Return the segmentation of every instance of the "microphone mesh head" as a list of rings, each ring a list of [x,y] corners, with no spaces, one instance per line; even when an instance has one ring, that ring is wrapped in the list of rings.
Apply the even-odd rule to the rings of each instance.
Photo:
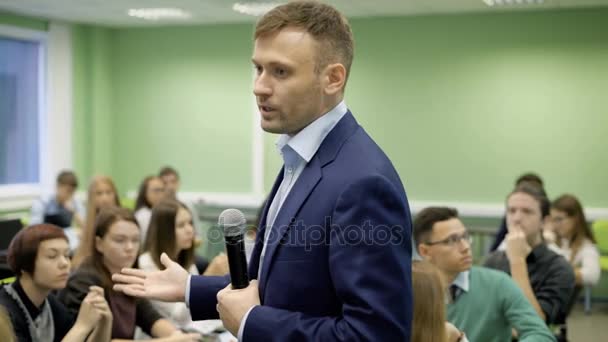
[[[224,232],[224,236],[237,236],[243,234],[246,222],[245,216],[240,210],[234,209],[225,209],[220,215],[218,221],[218,225]]]

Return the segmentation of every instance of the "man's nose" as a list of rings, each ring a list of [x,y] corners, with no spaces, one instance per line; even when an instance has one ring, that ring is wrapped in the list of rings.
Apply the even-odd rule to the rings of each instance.
[[[253,88],[254,95],[259,96],[269,96],[272,94],[272,90],[268,84],[268,80],[264,73],[261,73],[261,74],[257,76],[254,82],[254,90]]]

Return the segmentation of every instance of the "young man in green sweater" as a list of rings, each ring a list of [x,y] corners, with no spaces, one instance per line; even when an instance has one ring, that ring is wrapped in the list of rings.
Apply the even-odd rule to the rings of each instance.
[[[456,209],[442,207],[430,207],[421,211],[414,220],[414,236],[418,253],[424,259],[435,265],[439,270],[447,287],[451,302],[447,305],[448,321],[464,332],[470,341],[497,342],[511,342],[512,328],[516,331],[520,341],[555,341],[554,337],[522,292],[509,276],[501,272],[479,267],[472,267],[471,238],[458,216]]]

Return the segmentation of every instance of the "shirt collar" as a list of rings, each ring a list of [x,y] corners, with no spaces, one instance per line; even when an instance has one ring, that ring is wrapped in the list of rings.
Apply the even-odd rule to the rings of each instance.
[[[342,101],[328,112],[317,119],[304,128],[294,136],[290,136],[286,134],[282,134],[278,139],[276,143],[277,148],[284,159],[285,164],[292,164],[296,161],[292,160],[298,157],[304,160],[308,163],[312,158],[319,148],[324,139],[340,120],[348,111],[347,107],[344,101]],[[295,155],[291,155],[295,152]]]
[[[527,258],[527,262],[534,262],[543,258],[547,253],[549,249],[548,249],[547,245],[543,242],[538,245],[532,249],[531,253],[529,254]]]
[[[459,273],[452,283],[452,285],[455,285],[464,291],[467,292],[469,291],[469,282],[470,272],[469,270]]]

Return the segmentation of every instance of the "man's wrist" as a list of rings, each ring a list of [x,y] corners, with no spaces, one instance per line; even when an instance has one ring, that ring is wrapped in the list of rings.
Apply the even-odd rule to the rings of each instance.
[[[526,264],[526,258],[521,256],[512,256],[508,258],[511,265],[516,265],[520,266],[521,265]]]
[[[510,265],[510,272],[513,277],[516,278],[528,273],[526,260],[521,258],[513,258],[515,259],[509,261]]]
[[[239,342],[243,342],[244,334],[244,330],[246,322],[251,312],[254,308],[258,306],[259,305],[255,305],[248,309],[248,310],[242,318],[240,322],[240,323],[237,334],[237,339]]]

